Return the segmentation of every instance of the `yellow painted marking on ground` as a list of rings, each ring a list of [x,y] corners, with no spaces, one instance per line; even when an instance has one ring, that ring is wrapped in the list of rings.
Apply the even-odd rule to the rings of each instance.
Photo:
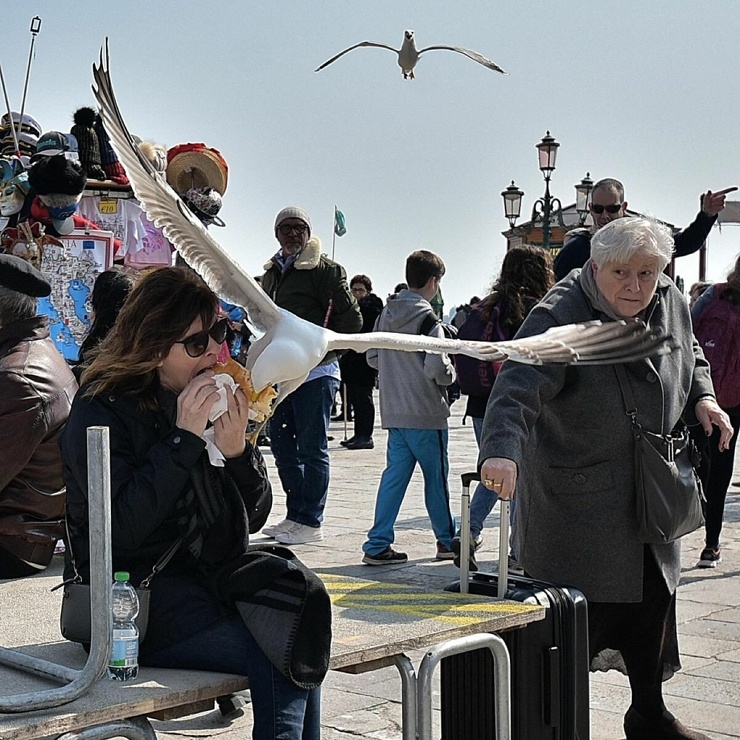
[[[348,609],[371,610],[424,619],[431,619],[457,625],[472,625],[495,615],[526,612],[539,607],[508,602],[503,603],[480,596],[447,592],[420,592],[411,585],[383,583],[330,574],[318,574],[326,586],[334,605]]]

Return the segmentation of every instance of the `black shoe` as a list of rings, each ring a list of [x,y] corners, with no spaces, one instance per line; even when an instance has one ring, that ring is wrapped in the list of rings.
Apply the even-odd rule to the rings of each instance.
[[[461,560],[461,538],[457,536],[451,540],[451,548],[454,553],[454,565],[459,568]],[[474,538],[471,538],[469,552],[469,571],[474,572],[478,571],[478,565],[474,555],[477,548],[476,542]]]
[[[711,740],[708,736],[703,733],[686,728],[680,721],[667,712],[654,718],[641,715],[631,707],[625,715],[624,724],[625,735],[627,740]]]
[[[270,447],[271,441],[268,436],[264,434],[260,434],[257,439],[257,447]]]
[[[701,568],[714,568],[722,561],[720,547],[715,548],[717,549],[707,547],[702,552],[696,567]]]
[[[357,438],[357,437],[353,435],[353,436],[347,439],[343,440],[340,441],[340,445],[345,447],[349,444],[354,442]]]
[[[376,555],[370,555],[366,552],[361,560],[365,564],[375,566],[398,564],[404,563],[408,561],[408,557],[406,553],[395,551],[392,547],[388,546],[382,551]]]
[[[358,437],[353,440],[348,442],[344,445],[346,449],[354,450],[367,449],[374,449],[374,442],[372,438],[366,437]]]

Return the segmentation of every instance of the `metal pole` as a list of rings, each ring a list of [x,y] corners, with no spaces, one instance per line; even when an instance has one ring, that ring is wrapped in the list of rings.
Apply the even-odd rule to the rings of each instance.
[[[40,30],[41,25],[41,21],[40,17],[36,16],[32,19],[30,30],[32,37],[30,47],[23,93],[19,119],[18,124],[18,135],[20,136],[26,100],[34,49],[36,37]],[[20,157],[20,152],[16,140],[17,154]]]
[[[419,668],[417,682],[417,737],[421,740],[432,740],[432,678],[437,665],[442,658],[483,648],[489,649],[492,655],[494,664],[494,699],[496,740],[511,740],[511,670],[509,652],[503,640],[497,634],[476,634],[450,640],[434,647],[427,652]]]
[[[342,386],[343,395],[342,404],[343,419],[344,427],[344,442],[348,439],[347,435],[348,425],[347,385],[344,381],[343,381]]]
[[[0,663],[57,680],[70,682],[63,686],[0,698],[0,713],[20,713],[56,707],[73,701],[87,692],[102,674],[107,664],[110,651],[112,632],[111,607],[111,577],[112,567],[110,521],[110,447],[107,427],[90,427],[87,431],[88,469],[88,498],[91,611],[91,644],[88,659],[83,669],[78,671],[8,649],[0,647]]]
[[[13,138],[16,153],[19,153],[19,141],[12,118],[12,111],[10,105],[1,64],[0,65],[0,83],[2,86],[9,122],[9,124]]]
[[[551,201],[551,197],[549,189],[549,176],[545,176],[545,184],[546,186],[543,201],[543,248],[549,251],[550,247],[550,221]]]
[[[337,207],[335,203],[334,207],[334,211],[332,225],[332,261],[334,261],[335,255],[336,231],[335,227],[336,223],[336,215]]]
[[[394,662],[400,674],[402,686],[402,740],[416,740],[417,736],[417,687],[416,674],[411,660],[405,655],[399,655],[394,657]]]

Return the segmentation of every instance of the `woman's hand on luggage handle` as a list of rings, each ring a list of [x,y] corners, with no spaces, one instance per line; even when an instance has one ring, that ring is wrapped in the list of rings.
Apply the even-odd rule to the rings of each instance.
[[[516,463],[510,459],[493,457],[486,459],[481,467],[481,480],[484,486],[489,490],[497,494],[498,498],[512,500],[514,496],[518,471]]]

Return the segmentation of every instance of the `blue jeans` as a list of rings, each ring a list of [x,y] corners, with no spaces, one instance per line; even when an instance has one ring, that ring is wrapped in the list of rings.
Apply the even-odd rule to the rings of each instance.
[[[382,475],[376,499],[374,523],[362,550],[369,555],[377,555],[394,542],[394,526],[409,483],[417,462],[421,468],[424,480],[424,502],[437,540],[449,549],[456,529],[455,519],[450,509],[448,478],[449,467],[447,450],[448,430],[434,430],[389,428],[388,433],[386,467]]]
[[[326,376],[305,383],[290,394],[278,407],[270,422],[271,447],[280,479],[286,495],[287,510],[286,519],[315,528],[320,526],[328,492],[330,473],[330,462],[327,439],[332,403],[339,386],[338,379]]]
[[[248,676],[254,715],[253,740],[320,740],[320,687],[308,690],[298,688],[278,671],[268,660],[238,615],[223,617],[207,628],[182,641],[147,655],[142,664],[150,667],[173,668],[223,672]]]
[[[490,513],[498,499],[497,495],[484,486],[482,483],[478,483],[471,502],[470,511],[470,525],[471,537],[473,540],[479,536],[484,528],[484,522]],[[483,419],[479,418],[471,417],[476,441],[479,447],[482,434]],[[510,520],[514,522],[514,513],[516,505],[516,500],[515,498],[510,501]]]

